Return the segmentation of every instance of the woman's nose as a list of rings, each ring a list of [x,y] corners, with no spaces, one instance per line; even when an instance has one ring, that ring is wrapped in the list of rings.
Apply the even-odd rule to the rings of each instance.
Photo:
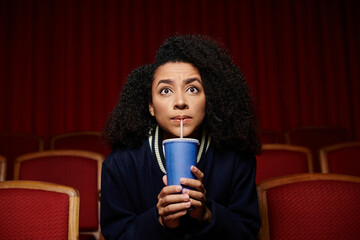
[[[185,96],[182,95],[184,94],[177,94],[176,97],[174,104],[174,109],[187,109],[188,107],[187,101],[185,97]]]

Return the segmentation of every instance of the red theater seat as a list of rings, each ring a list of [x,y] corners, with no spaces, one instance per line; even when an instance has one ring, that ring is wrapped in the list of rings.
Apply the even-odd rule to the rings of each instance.
[[[14,168],[14,164],[16,157],[28,153],[36,152],[44,150],[44,142],[43,138],[35,135],[27,134],[5,133],[0,135],[0,154],[7,158],[7,164],[6,179],[11,180],[13,179]]]
[[[322,173],[335,173],[351,175],[358,176],[360,177],[360,142],[346,142],[348,143],[343,143],[325,147],[320,150],[320,157],[321,169]]]
[[[325,174],[317,173],[315,174],[301,174],[282,177],[264,181],[257,186],[260,213],[262,221],[259,237],[260,240],[274,240],[287,239],[298,240],[302,239],[311,240],[318,240],[320,239],[333,240],[345,239],[350,240],[355,240],[359,239],[360,233],[360,177],[334,174]]]
[[[313,173],[313,167],[312,158],[310,150],[304,147],[284,144],[262,144],[262,150],[261,155],[257,156],[257,165],[256,184],[266,179],[298,173]]]
[[[100,153],[106,157],[110,153],[110,149],[106,147],[103,141],[100,136],[101,132],[91,131],[83,131],[81,132],[73,132],[61,134],[55,136],[51,138],[50,149],[55,150],[65,149],[84,150],[96,152]]]
[[[23,155],[16,159],[14,178],[20,180],[31,180],[51,182],[73,187],[79,190],[81,196],[80,203],[80,218],[79,222],[80,238],[84,236],[83,234],[91,234],[90,237],[96,236],[98,239],[100,234],[99,223],[99,200],[100,182],[101,166],[104,158],[101,154],[93,152],[76,150],[53,150]]]
[[[344,142],[349,141],[349,135],[346,129],[340,127],[330,126],[304,126],[291,129],[284,132],[285,143],[295,145],[303,146],[309,148],[311,151],[313,156],[314,172],[320,172],[319,151],[322,147]]]
[[[9,240],[22,239],[40,239],[63,240],[65,239],[74,240],[78,239],[79,207],[79,194],[77,190],[73,188],[56,184],[50,183],[30,181],[4,181],[0,183],[0,238]]]

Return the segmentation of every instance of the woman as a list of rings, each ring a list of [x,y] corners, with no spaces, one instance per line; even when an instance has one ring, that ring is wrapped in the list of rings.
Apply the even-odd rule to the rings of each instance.
[[[213,40],[205,36],[190,35],[169,37],[160,47],[156,55],[154,64],[139,67],[130,74],[123,89],[118,103],[110,116],[104,129],[104,134],[113,150],[103,164],[102,174],[101,223],[102,232],[106,239],[219,239],[254,239],[257,235],[260,222],[259,218],[255,183],[256,163],[255,154],[259,152],[260,145],[257,136],[255,119],[250,91],[240,70],[234,63],[230,55]],[[180,136],[180,119],[184,120],[184,137],[198,138],[200,142],[197,167],[192,166],[191,170],[196,179],[181,179],[181,184],[190,188],[182,190],[181,186],[167,186],[162,140]]]

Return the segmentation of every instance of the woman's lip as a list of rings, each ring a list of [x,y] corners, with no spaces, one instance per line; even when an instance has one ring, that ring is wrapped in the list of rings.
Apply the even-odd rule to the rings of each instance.
[[[179,120],[184,119],[182,120],[189,119],[192,117],[186,115],[179,115],[171,118],[174,120]]]
[[[183,124],[186,124],[190,122],[191,120],[191,118],[189,117],[183,117],[179,118],[181,117],[175,117],[177,118],[172,118],[171,120],[176,123],[180,125],[181,121],[182,120],[183,120]]]

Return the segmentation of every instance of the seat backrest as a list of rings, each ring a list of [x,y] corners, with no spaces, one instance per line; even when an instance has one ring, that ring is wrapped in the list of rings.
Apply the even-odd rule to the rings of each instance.
[[[263,180],[281,176],[293,174],[298,173],[313,173],[313,167],[312,158],[310,150],[304,147],[284,144],[263,144],[261,154],[257,158],[257,165],[256,184]]]
[[[93,152],[77,150],[51,150],[37,153],[23,155],[17,158],[15,164],[15,169],[14,178],[21,180],[31,180],[51,182],[73,187],[79,190],[81,196],[80,203],[80,215],[79,226],[81,232],[92,232],[99,233],[99,201],[100,182],[101,166],[104,159],[103,155]]]
[[[330,126],[302,126],[304,127],[299,127],[288,130],[284,132],[285,143],[295,145],[303,146],[309,148],[311,151],[313,156],[314,172],[320,172],[320,164],[318,156],[319,155],[318,151],[323,147],[335,144],[344,142],[349,141],[349,135],[346,129],[340,127]]]
[[[348,143],[343,143],[329,146],[322,148],[319,153],[320,155],[321,173],[335,173],[351,175],[358,176],[360,177],[360,142],[346,142]]]
[[[0,155],[0,181],[4,181],[6,178],[6,169],[7,161],[5,157]]]
[[[55,136],[51,138],[50,145],[50,149],[55,150],[65,149],[84,150],[96,152],[103,154],[106,157],[110,153],[110,149],[106,147],[101,138],[100,132],[94,131],[83,131],[81,132],[73,132],[61,134]]]
[[[0,239],[14,240],[21,239],[44,239],[61,240],[65,239],[74,240],[78,239],[79,203],[79,194],[77,190],[73,188],[56,184],[50,183],[30,181],[4,181],[0,183]]]
[[[342,239],[353,240],[358,239],[360,235],[360,178],[355,176],[331,174],[312,173],[314,174],[298,174],[265,181],[257,185],[257,189],[259,202],[259,207],[262,223],[259,235],[260,240],[266,240],[291,239],[296,240],[300,239],[315,240],[321,239],[334,240]]]
[[[5,133],[0,135],[0,154],[7,158],[7,163],[6,180],[12,180],[13,178],[14,166],[14,162],[17,157],[24,154],[29,153],[40,151],[44,150],[44,142],[43,138],[35,135],[27,134]]]
[[[280,135],[277,131],[269,129],[261,129],[259,133],[260,142],[263,144],[283,143],[283,141],[280,137]]]

